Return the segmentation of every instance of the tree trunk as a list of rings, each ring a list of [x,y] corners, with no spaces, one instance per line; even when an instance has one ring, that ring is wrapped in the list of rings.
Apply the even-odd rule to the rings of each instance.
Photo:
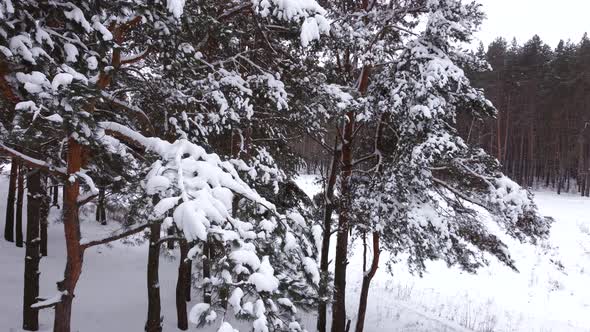
[[[332,314],[332,332],[341,332],[345,330],[346,326],[346,307],[345,303],[346,291],[346,278],[347,258],[350,216],[350,204],[351,197],[350,178],[352,174],[353,150],[353,143],[355,127],[355,113],[349,110],[343,132],[342,152],[341,199],[336,248],[334,287],[334,300]],[[358,89],[363,96],[366,92],[368,87],[369,75],[371,69],[368,65],[362,68]],[[363,0],[364,9],[367,2]]]
[[[174,249],[174,240],[168,240],[167,243],[167,249],[172,250]],[[175,234],[175,230],[174,227],[169,227],[167,230],[167,236],[172,236]]]
[[[78,212],[79,180],[72,181],[66,181],[64,187],[64,199],[63,203],[64,211],[63,219],[66,244],[67,258],[66,266],[64,274],[64,279],[58,283],[58,289],[62,294],[61,302],[57,303],[55,310],[54,328],[54,332],[70,332],[71,326],[72,303],[75,294],[74,290],[81,274],[83,262],[83,249],[80,244],[80,228]],[[81,169],[82,157],[82,147],[75,139],[70,138],[68,142],[68,151],[67,170],[68,174],[74,174]]]
[[[177,320],[177,325],[178,329],[183,330],[188,330],[187,303],[186,304],[187,278],[187,268],[188,264],[187,255],[189,249],[187,241],[183,239],[179,241],[180,254],[180,258],[178,270],[178,277],[176,287],[176,298]]]
[[[24,173],[26,172],[26,168],[21,164],[19,164],[19,168],[17,180],[17,188],[16,211],[16,220],[15,224],[16,228],[15,242],[17,247],[23,247],[23,228],[22,224],[23,220],[22,214],[23,208],[24,184]]]
[[[321,280],[319,292],[320,294],[320,301],[318,309],[317,332],[326,332],[327,314],[327,307],[328,293],[327,295],[329,272],[329,251],[331,231],[332,216],[334,208],[334,189],[339,170],[338,165],[341,158],[341,150],[338,144],[338,136],[336,135],[335,139],[333,157],[330,169],[330,172],[324,193],[324,209],[323,232],[320,266]]]
[[[39,329],[38,310],[31,307],[36,301],[39,295],[39,272],[40,250],[40,240],[39,236],[41,200],[43,199],[43,194],[41,188],[41,178],[40,171],[36,170],[31,172],[27,177],[28,190],[27,211],[26,256],[25,254],[23,305],[23,329],[29,331],[36,331]]]
[[[186,285],[185,299],[186,303],[191,301],[192,283],[192,260],[188,260],[187,262],[187,266],[186,273],[187,274]]]
[[[348,119],[346,124],[344,125],[342,151],[341,202],[342,202],[339,216],[336,249],[334,280],[334,298],[332,312],[332,332],[340,332],[344,331],[346,323],[346,309],[345,305],[346,277],[348,241],[349,233],[350,211],[349,211],[351,195],[350,188],[350,179],[352,172],[352,141],[354,129],[354,119],[355,115],[352,111],[347,113]]]
[[[210,279],[211,276],[210,263],[211,254],[210,245],[208,241],[204,243],[203,250],[203,263],[202,261],[203,269],[203,279]],[[203,302],[206,303],[211,304],[211,292],[208,283],[204,283],[203,288]]]
[[[148,299],[148,315],[145,330],[148,332],[162,332],[161,319],[161,311],[159,281],[159,245],[161,224],[157,223],[150,227],[149,250],[148,256],[147,277]]]
[[[59,187],[57,183],[57,181],[55,181],[52,186],[52,201],[51,206],[55,206],[59,209],[58,195],[59,193]]]
[[[50,198],[47,191],[47,177],[42,176],[41,181],[41,190],[40,194],[41,196],[39,213],[40,235],[40,252],[43,257],[46,257],[48,253],[47,246],[48,217],[49,211]]]
[[[361,290],[358,312],[356,328],[356,332],[362,332],[364,328],[364,322],[367,308],[369,287],[372,280],[378,268],[379,259],[380,255],[379,240],[379,233],[374,231],[373,236],[373,259],[370,270],[364,274]]]
[[[14,216],[16,189],[18,174],[18,161],[13,158],[12,160],[10,176],[9,181],[9,186],[7,195],[6,216],[5,223],[4,238],[10,242],[14,242],[14,224],[15,214]]]
[[[98,202],[96,210],[96,218],[95,216],[96,221],[100,223],[101,225],[105,225],[107,224],[106,219],[106,208],[105,206],[106,204],[105,189],[102,185],[99,189],[98,200]]]

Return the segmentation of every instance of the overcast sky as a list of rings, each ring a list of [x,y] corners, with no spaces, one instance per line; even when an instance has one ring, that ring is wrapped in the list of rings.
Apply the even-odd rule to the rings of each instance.
[[[505,37],[509,42],[514,36],[521,45],[535,34],[540,36],[543,41],[552,47],[556,46],[560,39],[568,40],[568,38],[577,43],[582,37],[584,32],[590,32],[590,0],[476,0],[482,4],[487,17],[477,37],[487,46],[492,40],[499,36]]]

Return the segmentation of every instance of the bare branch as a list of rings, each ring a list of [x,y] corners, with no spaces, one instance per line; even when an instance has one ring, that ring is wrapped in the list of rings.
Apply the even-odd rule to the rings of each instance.
[[[116,241],[140,232],[151,225],[151,224],[148,223],[118,234],[110,237],[98,240],[96,240],[81,244],[82,251],[83,250],[84,250],[97,245],[105,244]]]
[[[20,162],[21,162],[26,166],[31,168],[40,169],[48,173],[58,176],[62,178],[67,175],[67,171],[63,168],[56,168],[46,162],[29,156],[5,145],[0,142],[0,151],[4,152]]]

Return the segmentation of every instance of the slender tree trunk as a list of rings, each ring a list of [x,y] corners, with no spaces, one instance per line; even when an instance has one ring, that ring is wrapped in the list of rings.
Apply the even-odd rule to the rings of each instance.
[[[340,332],[344,331],[346,323],[346,305],[345,301],[346,291],[346,268],[348,263],[347,257],[349,230],[350,214],[349,210],[350,206],[350,179],[352,172],[352,141],[354,129],[354,120],[355,116],[353,112],[348,112],[348,122],[344,125],[342,151],[341,200],[342,201],[338,223],[335,264],[334,281],[334,300],[332,310],[332,332]]]
[[[188,260],[187,263],[187,269],[186,274],[187,274],[185,298],[186,303],[191,301],[192,283],[192,264],[193,264],[192,260]]]
[[[52,201],[51,206],[56,206],[59,210],[59,203],[58,199],[59,191],[59,187],[57,183],[57,181],[51,181],[53,182],[52,189]]]
[[[211,276],[210,261],[211,255],[210,244],[207,242],[205,242],[203,248],[203,259],[202,263],[203,269],[203,279],[209,279],[210,281]],[[206,303],[211,304],[211,291],[208,283],[205,283],[203,287],[203,302]]]
[[[96,221],[103,225],[107,225],[106,218],[106,208],[105,206],[106,204],[105,189],[102,185],[99,189],[98,200],[98,202],[96,210],[96,218],[95,216]]]
[[[72,304],[75,293],[73,293],[82,271],[84,251],[80,244],[81,237],[78,211],[79,181],[66,181],[64,187],[64,199],[63,203],[64,211],[63,219],[66,244],[67,258],[66,266],[64,274],[64,279],[58,283],[58,289],[62,294],[61,302],[57,303],[55,310],[54,328],[54,332],[70,332],[71,328],[71,322]],[[74,174],[81,169],[82,157],[82,147],[75,139],[70,138],[68,142],[68,151],[67,170],[68,174]]]
[[[4,236],[5,239],[10,242],[14,242],[14,238],[15,200],[19,165],[17,160],[13,158],[11,165],[11,169],[9,181],[9,186],[7,196],[6,214]]]
[[[23,210],[24,183],[24,173],[26,172],[26,168],[21,164],[19,164],[19,170],[17,180],[17,188],[16,211],[16,220],[15,224],[16,228],[15,241],[17,247],[23,247],[23,218],[22,214]]]
[[[162,332],[161,319],[161,307],[160,300],[159,277],[159,245],[161,224],[157,223],[150,227],[149,250],[148,256],[147,277],[148,299],[148,315],[145,330],[148,332]]]
[[[23,329],[29,331],[36,331],[39,329],[38,310],[31,307],[36,301],[39,295],[39,274],[40,246],[39,229],[41,202],[44,196],[41,187],[41,176],[40,171],[36,170],[31,172],[27,177],[28,190],[27,207],[27,220],[26,249],[24,275],[23,310]]]
[[[174,240],[168,240],[167,243],[167,249],[172,250],[174,249]],[[167,230],[167,236],[172,236],[175,234],[175,230],[174,227],[169,227]]]
[[[47,177],[42,176],[41,183],[41,197],[39,213],[40,235],[40,252],[43,257],[46,257],[48,254],[48,245],[47,241],[48,221],[50,198],[47,191]]]
[[[323,232],[320,265],[321,278],[320,289],[320,297],[321,299],[318,308],[318,313],[317,328],[318,332],[326,332],[327,314],[328,289],[329,269],[329,251],[331,231],[332,216],[335,204],[334,199],[334,189],[339,169],[338,165],[341,158],[341,149],[338,142],[338,136],[336,135],[335,139],[333,157],[324,194],[324,209]]]
[[[352,174],[353,150],[353,143],[355,127],[355,113],[350,110],[347,114],[347,121],[344,125],[343,135],[341,165],[342,163],[341,188],[341,196],[340,213],[338,223],[335,264],[334,291],[334,300],[332,314],[332,332],[343,332],[346,328],[346,305],[345,301],[346,293],[346,275],[349,231],[351,194],[350,182],[350,178]],[[362,68],[358,89],[363,96],[366,93],[369,81],[369,74],[371,69],[368,65]],[[367,1],[363,0],[363,8],[366,8]]]
[[[179,242],[180,254],[180,258],[178,270],[178,277],[176,287],[176,298],[177,320],[177,325],[178,329],[183,330],[188,330],[187,303],[186,304],[187,278],[187,268],[188,264],[187,255],[189,249],[187,241],[183,239]]]
[[[373,259],[370,270],[365,273],[364,275],[362,284],[358,311],[356,328],[356,332],[362,332],[364,328],[364,323],[365,319],[368,300],[368,295],[370,283],[372,280],[378,268],[380,254],[379,233],[374,231],[373,236]]]

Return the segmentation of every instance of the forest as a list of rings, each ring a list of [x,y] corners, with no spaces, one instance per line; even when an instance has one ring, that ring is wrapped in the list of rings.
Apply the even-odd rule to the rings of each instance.
[[[487,95],[499,111],[495,120],[484,123],[466,120],[463,126],[463,136],[492,153],[503,165],[505,173],[522,185],[548,187],[560,192],[575,191],[586,197],[590,194],[589,179],[589,137],[588,127],[590,104],[590,38],[585,34],[579,42],[561,41],[554,50],[544,43],[538,35],[521,45],[498,38],[484,50],[482,45],[478,51],[492,65],[493,71],[473,74],[472,79],[474,85],[484,88]]]
[[[583,196],[590,196],[590,188],[587,184],[590,166],[588,162],[589,147],[587,130],[590,111],[590,39],[585,33],[580,41],[560,41],[554,50],[536,35],[520,46],[514,39],[510,42],[500,37],[486,46],[480,44],[476,51],[478,57],[487,61],[492,68],[485,71],[471,71],[467,73],[473,85],[483,89],[498,111],[494,118],[482,119],[466,116],[458,117],[459,134],[469,143],[481,147],[500,161],[504,172],[521,185],[531,188],[549,188],[558,192],[576,192]],[[304,172],[322,172],[329,164],[329,159],[311,138],[306,138],[303,143],[296,142],[293,147],[303,155],[306,163],[303,167]]]
[[[494,261],[514,272],[519,271],[508,245],[514,241],[545,250],[554,219],[540,213],[531,189],[538,186],[590,195],[590,133],[586,132],[590,94],[590,41],[587,35],[579,42],[562,42],[554,51],[536,36],[522,46],[500,39],[473,52],[468,47],[485,16],[480,4],[456,0],[76,0],[70,1],[0,0],[0,166],[6,194],[2,197],[3,241],[18,248],[23,264],[22,279],[9,286],[21,290],[22,314],[14,325],[31,332],[49,327],[40,312],[51,312],[50,328],[57,332],[87,330],[72,323],[80,292],[95,250],[121,245],[121,251],[142,250],[145,309],[144,331],[163,332],[171,320],[179,331],[197,328],[212,331],[371,331],[365,325],[374,277],[401,261],[413,275],[423,276],[432,260],[474,274]],[[62,254],[48,250],[49,233],[59,231],[64,262],[63,273],[51,295],[41,294],[40,283],[51,276],[43,272],[43,261]],[[160,279],[166,255],[175,257],[174,318],[166,316]],[[310,198],[296,179],[303,173],[316,173],[319,193]],[[359,294],[350,299],[350,274],[360,277]],[[349,268],[351,255],[362,252],[362,268]]]

